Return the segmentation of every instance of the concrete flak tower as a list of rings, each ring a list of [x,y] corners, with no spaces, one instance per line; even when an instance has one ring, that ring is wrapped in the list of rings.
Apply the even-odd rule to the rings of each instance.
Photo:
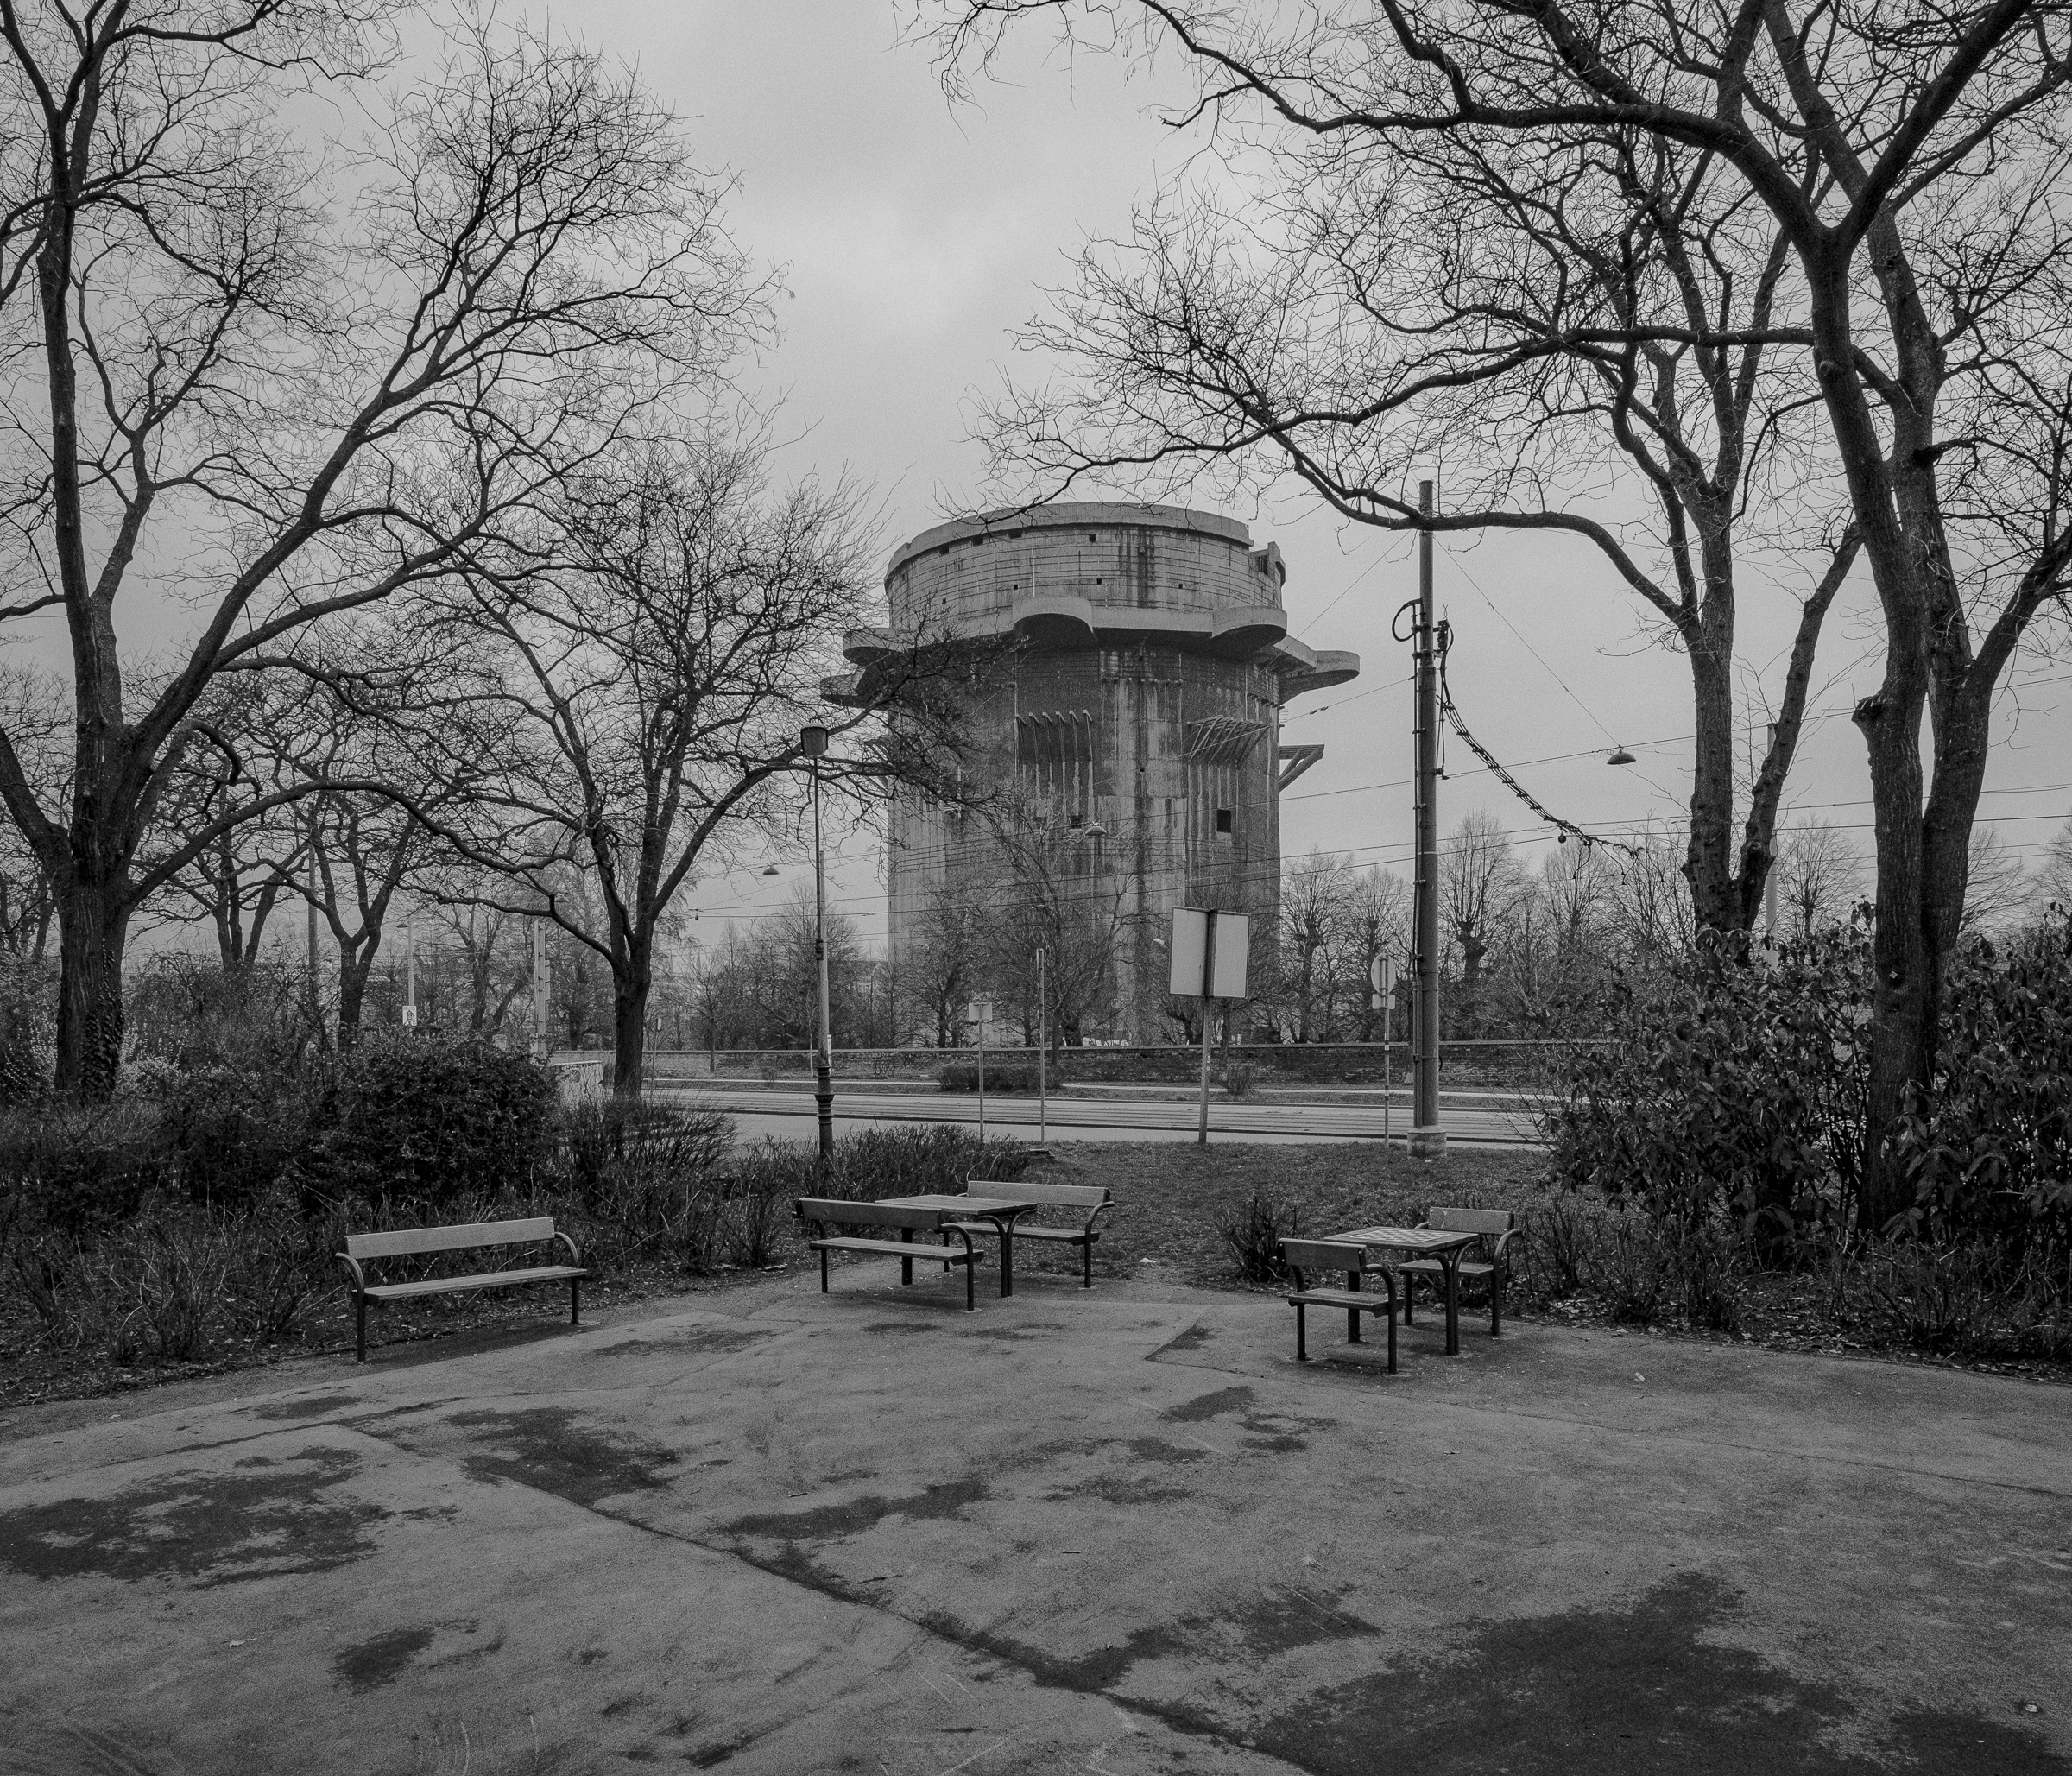
[[[1068,894],[1107,930],[1102,1000],[1082,1033],[1157,1040],[1168,979],[1164,939],[1174,905],[1211,907],[1252,914],[1255,980],[1279,905],[1279,793],[1321,755],[1321,747],[1281,745],[1280,712],[1293,698],[1355,678],[1356,654],[1312,649],[1287,634],[1284,565],[1277,546],[1254,548],[1247,526],[1212,514],[1161,506],[1075,502],[995,514],[931,528],[894,553],[886,578],[892,630],[848,636],[846,655],[863,671],[920,635],[965,652],[971,661],[959,685],[978,806],[965,808],[909,792],[895,800],[890,831],[891,946],[894,972],[906,976],[945,897],[985,912],[1008,907],[1030,867],[1046,872],[1047,892]]]

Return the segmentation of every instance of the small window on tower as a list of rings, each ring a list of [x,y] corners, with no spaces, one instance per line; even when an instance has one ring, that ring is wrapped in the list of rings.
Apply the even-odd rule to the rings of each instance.
[[[1220,808],[1216,811],[1215,825],[1216,833],[1220,835],[1230,834],[1233,831],[1233,810],[1227,808]]]

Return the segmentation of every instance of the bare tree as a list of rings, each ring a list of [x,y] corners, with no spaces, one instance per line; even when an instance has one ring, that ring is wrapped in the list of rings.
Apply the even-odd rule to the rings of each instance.
[[[1946,7],[1922,0],[1851,8],[1755,0],[1696,14],[1678,0],[1565,0],[1520,9],[1502,0],[1393,0],[1375,16],[1307,8],[1254,13],[1186,0],[1064,6],[1045,0],[951,0],[949,55],[983,54],[1016,16],[1033,12],[1178,45],[1201,79],[1201,102],[1232,123],[1415,160],[1436,143],[1488,167],[1507,189],[1532,190],[1549,159],[1589,141],[1625,142],[1642,166],[1703,160],[1785,244],[1778,304],[1769,314],[1658,315],[1640,330],[1663,343],[1728,352],[1759,340],[1810,368],[1816,411],[1883,616],[1883,681],[1854,711],[1870,759],[1878,873],[1865,1221],[1880,1227],[1911,1204],[1911,1184],[1891,1143],[1908,1095],[1936,1078],[1943,970],[1962,922],[1969,841],[1987,765],[1994,687],[2037,618],[2066,595],[2072,549],[2065,503],[2072,458],[2072,234],[2063,219],[2072,141],[2072,66],[2055,0]]]
[[[1294,1040],[1300,1042],[1329,1040],[1333,1034],[1334,1013],[1339,992],[1340,953],[1345,944],[1354,884],[1352,870],[1342,858],[1316,849],[1286,871],[1282,883],[1279,912],[1283,948],[1287,955],[1282,982],[1290,998]]]
[[[507,907],[551,917],[609,970],[613,985],[616,1091],[638,1096],[655,943],[685,883],[731,856],[745,835],[796,836],[806,762],[800,730],[810,724],[861,739],[876,737],[878,712],[926,669],[921,648],[834,684],[840,638],[864,616],[873,564],[861,494],[850,482],[770,487],[766,431],[753,420],[742,430],[716,420],[706,430],[630,440],[565,490],[558,511],[526,550],[477,566],[465,593],[425,618],[467,666],[477,704],[504,725],[507,742],[486,758],[478,744],[450,756],[456,772],[483,770],[462,854],[503,875]],[[902,752],[882,743],[820,767],[824,788],[862,792],[899,770]],[[583,872],[584,894],[568,892],[569,869]]]
[[[1861,850],[1844,831],[1823,820],[1790,828],[1780,844],[1778,895],[1801,936],[1810,936],[1819,926],[1847,919],[1868,887],[1868,874]]]
[[[2006,848],[1996,826],[1983,824],[1972,829],[1967,864],[1968,882],[1962,929],[1967,932],[1991,932],[2013,922],[2029,907],[2034,889],[2019,856]]]
[[[1410,951],[1411,894],[1409,883],[1393,871],[1378,865],[1355,873],[1346,900],[1344,926],[1347,935],[1345,970],[1355,1008],[1355,1022],[1361,1040],[1388,1040],[1390,1007],[1374,1004],[1371,983],[1375,962],[1386,957],[1402,963]]]
[[[2064,913],[2072,913],[2072,817],[2069,818],[2050,840],[2038,869],[2036,887],[2037,903],[2046,908],[2055,907]]]
[[[243,822],[306,792],[304,785],[241,799],[141,860],[212,680],[290,653],[311,625],[450,572],[670,378],[704,368],[730,349],[758,299],[717,224],[717,183],[694,173],[666,114],[599,59],[488,27],[460,30],[429,80],[396,92],[379,84],[383,9],[284,6],[273,0],[167,0],[149,7],[28,0],[0,9],[0,310],[13,382],[0,479],[0,543],[11,589],[0,616],[10,635],[51,612],[69,642],[74,741],[66,783],[37,782],[13,733],[0,730],[0,798],[52,880],[61,935],[57,1084],[87,1099],[111,1090],[123,1030],[122,960],[131,915],[143,901]],[[138,692],[117,614],[142,606],[195,625]],[[290,119],[325,115],[331,101],[381,111],[363,149],[298,138]]]
[[[1481,986],[1491,949],[1500,941],[1505,927],[1528,892],[1526,881],[1498,818],[1480,808],[1465,815],[1440,850],[1439,882],[1441,917],[1450,945],[1459,951],[1462,972],[1455,1024],[1463,1036],[1479,1033],[1482,1017]]]
[[[977,990],[980,958],[979,915],[968,897],[944,885],[931,894],[915,931],[916,942],[900,953],[899,989],[905,1007],[932,1034],[934,1046],[948,1047],[957,1041],[966,1005]]]
[[[978,891],[983,897],[973,929],[977,978],[1020,1019],[1032,1038],[1040,1021],[1052,1047],[1081,1043],[1089,1027],[1116,1009],[1116,960],[1132,926],[1128,884],[1119,875],[1103,880],[1091,849],[1077,831],[1046,818],[1043,808],[1020,798],[1004,796],[968,805],[967,817],[982,819],[990,844],[985,856],[995,874]],[[1044,951],[1042,998],[1037,993],[1037,950]]]

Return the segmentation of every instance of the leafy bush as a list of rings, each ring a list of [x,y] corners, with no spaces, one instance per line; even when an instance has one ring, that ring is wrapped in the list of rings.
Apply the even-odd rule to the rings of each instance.
[[[236,1206],[262,1196],[306,1167],[335,1107],[330,1071],[322,1065],[243,1068],[214,1065],[187,1071],[161,1064],[130,1068],[129,1091],[133,1099],[156,1108],[158,1136],[187,1197],[203,1205]]]
[[[1560,1065],[1542,1122],[1557,1184],[1599,1188],[1660,1223],[1671,1245],[1690,1255],[1707,1248],[1716,1217],[1729,1217],[1740,1238],[1771,1258],[1785,1257],[1844,1228],[1862,1172],[1866,1122],[1868,940],[1858,927],[1822,932],[1752,955],[1745,939],[1706,939],[1675,976],[1616,975],[1600,1002],[1601,1027],[1622,1033],[1613,1044],[1576,1051]]]
[[[1967,948],[1950,973],[1939,1067],[1931,1095],[1916,1098],[1900,1134],[1900,1152],[1917,1190],[1911,1225],[1938,1240],[1983,1239],[2018,1255],[2032,1245],[2063,1250],[2072,1236],[2072,920],[2042,926],[2001,946],[1982,940]]]
[[[178,1161],[163,1140],[159,1115],[152,1105],[123,1101],[87,1108],[48,1099],[0,1116],[0,1197],[14,1197],[29,1220],[70,1233],[117,1223],[135,1215],[148,1195],[177,1187]]]
[[[436,1208],[458,1197],[494,1193],[525,1185],[542,1162],[555,1102],[554,1086],[544,1069],[522,1055],[502,1052],[478,1039],[414,1033],[384,1037],[364,1036],[338,1065],[334,1107],[322,1154],[323,1172],[335,1193],[349,1192],[374,1203],[403,1198]]]
[[[1217,1229],[1235,1262],[1240,1275],[1249,1283],[1263,1286],[1285,1281],[1289,1274],[1279,1248],[1281,1239],[1298,1236],[1301,1230],[1300,1210],[1273,1192],[1255,1189],[1242,1204],[1223,1216]]]
[[[560,1111],[559,1185],[561,1195],[579,1208],[586,1221],[587,1250],[603,1261],[622,1264],[642,1252],[701,1243],[692,1229],[712,1187],[714,1172],[732,1141],[732,1124],[716,1112],[606,1100],[567,1106]]]

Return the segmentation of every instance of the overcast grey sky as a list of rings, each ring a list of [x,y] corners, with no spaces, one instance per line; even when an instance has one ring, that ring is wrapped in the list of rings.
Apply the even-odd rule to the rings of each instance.
[[[1198,146],[1157,121],[1154,92],[1098,59],[1048,62],[1038,34],[976,105],[952,109],[937,86],[925,48],[900,43],[893,7],[882,0],[699,0],[661,8],[647,0],[592,0],[556,20],[630,60],[682,117],[702,156],[741,177],[730,212],[742,244],[788,269],[783,344],[756,372],[805,433],[794,458],[851,467],[887,496],[888,548],[976,496],[984,465],[967,434],[970,392],[1041,368],[1013,352],[1012,333],[1039,308],[1083,236],[1119,231],[1131,211]],[[1441,548],[1437,591],[1456,626],[1452,688],[1469,725],[1554,810],[1589,827],[1622,828],[1651,816],[1673,821],[1687,793],[1689,705],[1684,663],[1641,639],[1633,604],[1582,543],[1507,538]],[[1416,588],[1409,542],[1348,531],[1292,498],[1267,511],[1232,511],[1285,550],[1292,625],[1314,643],[1361,652],[1361,680],[1296,705],[1288,737],[1324,742],[1327,755],[1284,803],[1284,853],[1292,859],[1316,845],[1402,868],[1409,837],[1407,650],[1388,641],[1388,616]],[[2028,659],[2018,672],[2031,687],[2006,705],[1984,811],[2012,846],[2040,845],[2072,804],[2072,662]],[[1811,733],[1789,799],[1801,818],[1867,823],[1867,773],[1848,708],[1875,684],[1879,654],[1866,586],[1827,625]],[[1484,804],[1536,848],[1552,840],[1456,743],[1442,800],[1443,826]],[[705,882],[692,895],[707,939],[726,914],[752,917],[780,905],[805,869],[780,859],[781,875]],[[875,837],[845,836],[831,895],[875,944],[885,928]],[[1745,598],[1744,654],[1768,666],[1786,642],[1795,588]],[[1605,764],[1614,739],[1639,755],[1632,768]]]

